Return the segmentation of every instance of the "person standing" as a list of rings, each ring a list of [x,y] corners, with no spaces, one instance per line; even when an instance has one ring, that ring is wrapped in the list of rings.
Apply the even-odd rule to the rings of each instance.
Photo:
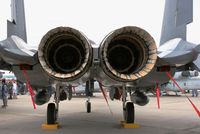
[[[13,81],[13,99],[17,99],[17,86],[16,81]]]
[[[7,103],[7,98],[8,90],[5,79],[2,79],[2,97],[3,103],[2,108],[6,108],[8,106]]]
[[[12,99],[13,97],[13,86],[12,81],[9,81],[7,85],[8,91],[9,96],[8,99]]]
[[[192,92],[192,97],[198,97],[198,90],[197,89],[193,89]]]

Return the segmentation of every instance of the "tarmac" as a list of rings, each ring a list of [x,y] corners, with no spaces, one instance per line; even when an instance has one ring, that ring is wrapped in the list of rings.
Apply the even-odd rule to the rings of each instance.
[[[91,98],[92,108],[92,113],[86,113],[85,102],[87,98],[81,97],[75,97],[70,101],[64,101],[60,103],[59,119],[59,123],[61,127],[57,130],[45,130],[41,128],[41,125],[46,122],[46,109],[47,105],[37,106],[37,109],[35,111],[33,108],[30,96],[26,95],[19,95],[17,99],[7,101],[9,106],[5,109],[0,108],[0,134],[42,134],[40,133],[49,134],[92,134],[135,134],[200,134],[200,119],[185,96],[167,96],[161,97],[161,108],[159,111],[157,107],[156,97],[150,97],[150,103],[143,107],[139,106],[135,106],[136,112],[135,110],[136,118],[135,122],[142,127],[135,129],[126,129],[122,128],[120,122],[123,118],[122,113],[122,103],[119,101],[109,101],[110,108],[112,112],[110,112],[105,100],[104,99],[101,94],[95,94],[95,97]],[[200,110],[200,98],[192,98],[191,96],[192,100],[196,105]]]

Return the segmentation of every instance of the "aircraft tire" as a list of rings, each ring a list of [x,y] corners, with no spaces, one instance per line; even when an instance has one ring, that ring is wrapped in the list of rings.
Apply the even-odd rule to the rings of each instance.
[[[49,103],[47,109],[47,124],[55,124],[56,122],[56,110],[55,103]]]
[[[127,102],[126,106],[125,115],[125,119],[126,123],[134,123],[135,117],[134,105],[133,102]]]

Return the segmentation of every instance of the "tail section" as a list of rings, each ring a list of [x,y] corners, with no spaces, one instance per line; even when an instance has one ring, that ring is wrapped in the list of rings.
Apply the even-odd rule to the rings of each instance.
[[[163,20],[162,32],[161,34],[160,45],[164,44],[167,41],[176,38],[181,38],[184,40],[186,40],[186,26],[193,21],[193,0],[166,0],[165,3],[165,8]]]
[[[24,4],[24,0],[11,0],[11,12],[12,18],[10,22],[8,19],[7,24],[7,37],[10,37],[11,35],[15,35],[19,37],[25,41],[26,42],[27,42],[26,27],[25,17]]]

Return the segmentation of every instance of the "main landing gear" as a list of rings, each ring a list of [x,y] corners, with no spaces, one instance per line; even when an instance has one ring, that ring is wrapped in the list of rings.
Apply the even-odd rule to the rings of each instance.
[[[133,102],[128,102],[124,105],[126,106],[123,108],[124,115],[124,119],[126,123],[134,123],[135,119],[135,115],[134,106]]]
[[[57,119],[57,115],[58,109],[57,111],[55,103],[49,103],[47,109],[47,124],[56,124],[57,122],[56,123]]]
[[[128,101],[126,100],[127,96],[127,92],[126,87],[123,87],[122,93],[123,109],[124,121],[121,122],[123,128],[137,128],[141,127],[139,125],[134,123],[135,121],[135,112],[134,103],[132,101]]]
[[[72,87],[70,84],[67,88],[66,86],[63,90],[63,86],[62,86],[58,84],[55,87],[56,90],[54,98],[55,102],[53,103],[49,103],[47,107],[47,122],[46,124],[42,124],[42,128],[45,129],[57,129],[59,128],[58,119],[59,102],[67,99],[70,100],[71,100],[72,96]]]
[[[135,112],[134,103],[126,100],[127,94],[126,93],[126,89],[124,88],[122,92],[122,98],[123,104],[123,108],[124,122],[127,123],[134,123],[135,119]]]
[[[60,86],[58,85],[56,85],[55,101],[55,103],[49,103],[47,107],[47,123],[42,125],[42,128],[45,129],[58,129],[59,126],[58,121],[58,113],[60,98]]]

